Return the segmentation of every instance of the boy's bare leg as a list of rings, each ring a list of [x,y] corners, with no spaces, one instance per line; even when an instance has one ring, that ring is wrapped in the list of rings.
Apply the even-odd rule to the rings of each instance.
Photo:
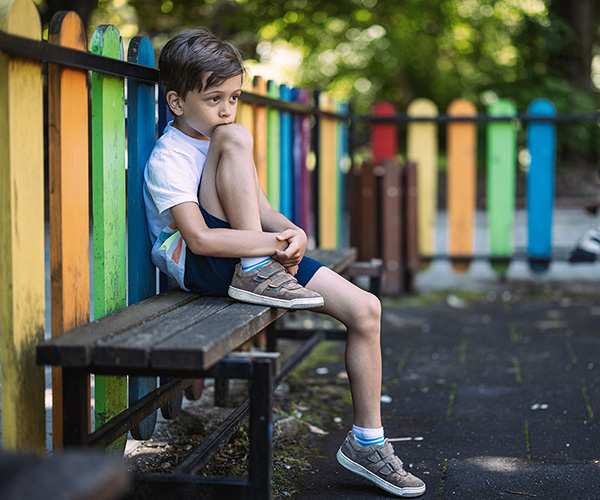
[[[258,231],[262,231],[260,212],[261,189],[252,156],[253,140],[248,130],[241,125],[231,124],[217,129],[212,136],[199,190],[199,201],[202,207],[212,215],[228,222],[232,228]],[[294,309],[313,308],[323,304],[323,299],[320,295],[301,286],[296,281],[279,262],[272,260],[269,254],[249,262],[244,257],[236,268],[227,293],[235,299],[256,304]]]
[[[259,202],[260,187],[252,155],[253,140],[248,130],[239,125],[232,124],[217,129],[213,134],[201,181],[199,193],[199,201],[203,208],[213,215],[228,222],[232,228],[262,231],[260,219]]]
[[[377,297],[361,289],[326,267],[321,267],[305,287],[323,296],[325,305],[315,311],[331,315],[345,325],[348,333],[345,356],[346,368],[349,378],[354,411],[354,424],[359,427],[368,428],[381,428],[380,406],[382,371],[380,337],[381,305]]]
[[[317,311],[326,313],[338,319],[347,327],[348,335],[346,346],[346,368],[348,373],[354,409],[354,424],[363,431],[381,429],[380,400],[382,368],[380,340],[381,305],[375,296],[362,290],[329,269],[322,266],[315,274],[306,287],[321,294],[325,300],[325,305]],[[381,444],[369,445],[360,445],[355,432],[349,432],[336,455],[337,461],[345,468],[367,479],[386,491],[401,497],[414,497],[422,495],[427,489],[423,481],[404,470],[402,461],[396,456],[392,444],[386,440]]]

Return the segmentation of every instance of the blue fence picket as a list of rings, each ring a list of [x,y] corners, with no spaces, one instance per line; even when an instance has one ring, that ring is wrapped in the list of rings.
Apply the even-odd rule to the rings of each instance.
[[[280,180],[280,212],[289,219],[293,219],[293,163],[292,150],[293,146],[292,131],[292,117],[290,111],[281,110],[280,113]],[[291,98],[291,90],[286,84],[280,85],[280,99],[288,102]]]
[[[348,140],[348,126],[347,122],[340,120],[338,123],[338,183],[338,204],[339,217],[338,222],[339,226],[338,235],[338,247],[343,247],[349,243],[349,236],[347,233],[347,224],[345,224],[346,204],[345,179],[349,166],[347,163],[349,161]],[[338,113],[343,115],[348,113],[348,105],[345,101],[338,104]]]
[[[527,175],[528,251],[531,269],[536,272],[542,272],[548,269],[551,255],[554,188],[556,147],[556,137],[555,124],[550,122],[529,121],[527,128],[527,146],[530,157],[530,162]],[[545,116],[552,117],[556,115],[556,110],[552,102],[546,99],[536,99],[529,104],[528,114],[532,116]]]
[[[150,257],[151,247],[145,213],[143,194],[143,174],[145,165],[156,140],[155,113],[155,85],[129,78],[127,82],[128,98],[128,173],[127,177],[128,245],[128,303],[132,304],[156,294],[156,271]],[[148,38],[137,36],[130,41],[127,61],[146,66],[155,67],[155,58],[152,44]],[[133,404],[157,387],[157,377],[129,377],[129,406]],[[149,439],[155,428],[157,413],[155,412],[130,430],[134,439]]]

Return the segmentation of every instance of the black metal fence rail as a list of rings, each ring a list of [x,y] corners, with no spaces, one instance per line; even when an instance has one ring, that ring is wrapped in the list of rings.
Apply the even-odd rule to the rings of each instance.
[[[0,51],[17,57],[109,74],[159,84],[159,70],[122,60],[110,58],[42,41],[19,36],[0,31]],[[351,113],[338,113],[320,110],[317,106],[307,106],[299,103],[277,99],[249,92],[243,91],[241,96],[242,100],[250,103],[288,111],[298,114],[325,116],[354,123],[363,122],[382,123],[435,122],[441,123],[456,122],[570,122],[600,122],[600,112],[590,113],[563,113],[548,117],[534,116],[523,113],[511,116],[493,116],[482,114],[471,116],[450,116],[443,113],[433,117],[413,116],[400,113],[388,116],[362,115]]]

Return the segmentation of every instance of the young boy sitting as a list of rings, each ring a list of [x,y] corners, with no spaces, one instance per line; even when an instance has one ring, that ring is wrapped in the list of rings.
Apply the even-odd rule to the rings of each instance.
[[[381,371],[380,332],[381,305],[376,297],[359,288],[318,262],[304,256],[307,240],[305,232],[271,207],[259,184],[253,159],[253,139],[248,130],[235,122],[244,71],[242,60],[236,50],[205,29],[196,29],[174,37],[162,50],[159,60],[161,86],[174,118],[156,144],[145,170],[145,196],[147,216],[153,245],[152,261],[183,288],[207,295],[230,296],[243,301],[286,308],[311,308],[334,317],[346,326],[348,334],[345,356],[353,402],[355,424],[337,454],[338,461],[346,468],[365,477],[391,493],[406,497],[420,496],[425,490],[424,483],[404,470],[391,445],[384,437],[380,414]]]

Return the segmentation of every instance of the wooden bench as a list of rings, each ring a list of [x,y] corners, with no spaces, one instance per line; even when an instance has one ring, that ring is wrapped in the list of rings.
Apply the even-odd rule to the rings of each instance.
[[[234,494],[246,498],[270,498],[273,388],[327,335],[343,338],[343,332],[279,331],[273,323],[287,311],[233,302],[226,298],[202,297],[176,289],[157,294],[157,275],[149,254],[150,250],[141,191],[144,166],[163,122],[156,123],[154,52],[148,38],[136,37],[130,42],[125,63],[120,35],[114,26],[97,27],[88,53],[84,26],[73,12],[58,13],[49,24],[49,42],[42,42],[39,15],[32,0],[13,0],[0,19],[13,33],[0,32],[0,102],[5,103],[8,119],[0,122],[0,149],[7,159],[0,167],[5,207],[0,247],[5,250],[0,269],[3,441],[5,448],[46,448],[43,365],[53,366],[53,448],[81,446],[105,447],[117,440],[116,450],[123,451],[126,431],[145,440],[153,433],[156,409],[163,408],[195,380],[209,376],[219,380],[238,378],[251,380],[249,398],[171,475],[136,477],[133,498],[199,494]],[[276,165],[264,166],[270,147],[285,142],[287,152],[301,134],[300,156],[287,154],[279,169],[286,170],[287,188],[279,193],[302,203],[284,205],[303,220],[316,220],[311,239],[330,249],[311,250],[311,255],[338,272],[370,276],[375,284],[380,280],[379,265],[353,265],[356,253],[342,246],[340,158],[335,156],[339,125],[331,101],[328,115],[317,108],[297,103],[285,113],[287,136],[271,136],[266,144],[264,113],[278,115],[277,102],[246,93],[242,98],[240,120],[247,120],[255,101],[255,123],[244,122],[254,129],[259,178],[270,183],[268,193],[280,184]],[[250,413],[250,463],[248,479],[204,479],[192,476]],[[44,312],[47,306],[44,290],[44,222],[49,227],[51,282],[51,340],[44,342]],[[310,338],[283,367],[277,367],[276,338],[280,333]],[[319,149],[312,185],[306,167],[310,114],[315,114],[319,132],[312,144],[327,144]],[[249,355],[235,350],[267,327],[269,352]],[[47,141],[49,163],[49,220],[43,220],[44,142]],[[46,135],[43,126],[43,61],[47,62],[48,115]],[[90,434],[90,399],[89,374],[95,374],[95,430]],[[90,207],[93,214],[93,256],[90,274]],[[91,208],[88,202],[88,158],[91,162]],[[292,183],[294,168],[302,171],[301,181]],[[94,321],[90,322],[90,287],[92,293]],[[313,210],[306,201],[306,193],[314,195]],[[159,115],[164,118],[165,105],[158,105]],[[278,182],[269,182],[270,171]]]
[[[277,371],[274,353],[238,353],[234,351],[285,314],[286,310],[235,302],[229,298],[208,297],[173,289],[106,316],[38,346],[37,357],[39,363],[63,367],[63,433],[65,446],[106,446],[190,384],[191,379],[209,377],[218,379],[239,378],[250,380],[249,399],[189,457],[178,468],[174,475],[136,475],[134,498],[157,498],[162,484],[173,496],[176,492],[220,495],[225,491],[250,498],[270,498],[272,461],[272,390],[326,336],[326,332],[314,332],[298,351]],[[87,418],[88,390],[87,377],[90,373],[105,375],[169,376],[169,381],[89,435]],[[247,479],[209,479],[193,476],[238,427],[249,411],[249,434],[250,438],[249,475]],[[310,255],[337,271],[351,270],[356,253],[353,249],[311,251]],[[285,336],[285,330],[279,329],[270,334]]]

